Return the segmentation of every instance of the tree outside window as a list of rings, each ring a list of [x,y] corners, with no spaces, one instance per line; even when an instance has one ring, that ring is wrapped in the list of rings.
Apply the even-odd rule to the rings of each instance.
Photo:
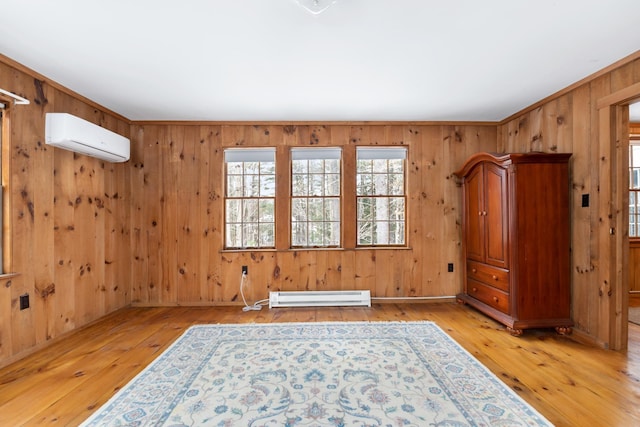
[[[225,248],[230,249],[255,248],[273,248],[275,244],[275,148],[260,148],[256,149],[225,149],[226,182],[225,189]]]
[[[341,241],[340,237],[341,207],[341,150],[337,148],[293,148],[291,152],[291,241],[292,247],[339,247]]]
[[[405,170],[406,148],[390,147],[358,147],[356,151],[357,166],[356,177],[357,223],[357,246],[405,245],[405,217],[406,207]]]
[[[407,147],[364,147],[342,147],[295,147],[290,149],[287,163],[284,158],[276,165],[276,148],[230,148],[224,150],[225,168],[225,249],[288,249],[284,247],[276,248],[276,228],[283,229],[288,227],[290,237],[289,248],[320,248],[406,246],[406,169]],[[282,216],[276,218],[276,175],[281,175],[287,164],[290,168],[290,200],[279,200],[280,213],[289,212],[289,218]],[[356,160],[355,168],[342,169],[343,150],[355,150],[348,155]],[[346,233],[350,241],[343,242],[343,220],[347,227],[355,227],[355,233]],[[343,200],[355,201],[354,209],[344,211]],[[356,185],[345,189],[343,179]],[[279,239],[278,245],[285,244],[286,240]],[[277,194],[284,196],[282,189]]]

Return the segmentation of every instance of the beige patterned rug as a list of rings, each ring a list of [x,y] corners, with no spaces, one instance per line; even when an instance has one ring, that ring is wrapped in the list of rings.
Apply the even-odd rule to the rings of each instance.
[[[640,307],[633,307],[629,308],[629,322],[631,322],[640,325]]]
[[[432,322],[328,322],[318,323],[215,325],[193,326],[155,361],[90,418],[83,426],[283,426],[307,427],[316,426],[492,426],[551,427],[551,423],[525,402],[510,388]]]

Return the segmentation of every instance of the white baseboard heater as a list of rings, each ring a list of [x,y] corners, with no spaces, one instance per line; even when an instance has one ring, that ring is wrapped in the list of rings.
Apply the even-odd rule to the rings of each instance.
[[[306,307],[329,306],[364,306],[371,307],[371,298],[369,290],[361,291],[282,291],[270,292],[269,297],[269,308],[278,307]]]

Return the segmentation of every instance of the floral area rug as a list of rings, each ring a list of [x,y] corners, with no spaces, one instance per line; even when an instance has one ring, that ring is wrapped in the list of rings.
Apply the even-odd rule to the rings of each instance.
[[[545,426],[552,425],[432,322],[329,322],[227,325],[200,325],[189,328],[178,340],[85,422],[83,426],[268,426]]]

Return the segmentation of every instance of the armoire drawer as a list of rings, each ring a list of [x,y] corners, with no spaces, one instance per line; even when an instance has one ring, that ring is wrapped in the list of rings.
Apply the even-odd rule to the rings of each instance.
[[[487,284],[491,286],[502,290],[509,293],[509,272],[506,270],[469,260],[467,260],[467,277]]]
[[[467,294],[472,297],[504,313],[509,314],[509,294],[504,292],[499,289],[481,283],[472,279],[468,279],[467,284]]]

